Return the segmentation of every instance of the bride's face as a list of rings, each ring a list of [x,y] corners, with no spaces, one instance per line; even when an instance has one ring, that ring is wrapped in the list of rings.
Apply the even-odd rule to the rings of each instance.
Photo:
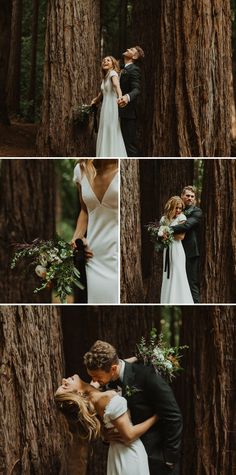
[[[113,64],[111,59],[108,55],[108,57],[105,57],[102,61],[102,69],[104,70],[108,70],[113,68]]]
[[[76,374],[72,376],[67,378],[64,378],[63,377],[61,386],[59,386],[56,392],[56,395],[65,393],[66,392],[76,392],[80,390],[80,379],[78,375]]]
[[[175,217],[176,217],[182,213],[182,206],[179,204],[177,204],[175,210]]]

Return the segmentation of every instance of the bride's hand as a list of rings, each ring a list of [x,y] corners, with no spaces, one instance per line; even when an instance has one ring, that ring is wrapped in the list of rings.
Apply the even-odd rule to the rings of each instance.
[[[88,243],[86,239],[87,238],[82,238],[83,243],[84,247],[84,252],[86,260],[87,259],[89,259],[93,257],[93,253],[91,249],[88,247]],[[70,243],[73,249],[76,249],[76,241],[78,238],[77,236],[73,236],[73,237]]]

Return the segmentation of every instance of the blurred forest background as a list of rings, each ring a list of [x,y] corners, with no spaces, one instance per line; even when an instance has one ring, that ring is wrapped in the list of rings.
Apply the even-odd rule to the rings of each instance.
[[[135,346],[143,335],[147,339],[153,327],[164,333],[166,340],[172,345],[179,344],[190,346],[183,352],[182,365],[184,369],[173,382],[172,387],[183,414],[184,425],[181,464],[181,475],[210,475],[215,474],[234,475],[236,465],[235,396],[236,366],[236,306],[185,306],[181,307],[141,306],[65,306],[61,307],[43,306],[0,306],[0,424],[0,473],[18,475],[27,473],[59,475],[106,475],[107,446],[98,441],[89,452],[87,442],[79,440],[75,431],[71,434],[63,417],[56,410],[53,395],[63,376],[78,373],[88,381],[83,362],[83,355],[98,338],[108,341],[117,348],[121,359],[135,354]]]
[[[0,0],[0,156],[95,156],[95,135],[92,130],[92,122],[86,126],[76,125],[76,116],[79,105],[89,102],[98,92],[101,80],[100,71],[101,58],[108,54],[121,58],[122,52],[133,44],[140,44],[146,53],[143,69],[143,90],[140,100],[140,118],[139,131],[142,156],[230,156],[235,154],[236,125],[235,110],[236,84],[235,72],[236,66],[236,0],[188,0],[184,2],[177,0],[76,0],[60,0],[57,4],[52,0]]]

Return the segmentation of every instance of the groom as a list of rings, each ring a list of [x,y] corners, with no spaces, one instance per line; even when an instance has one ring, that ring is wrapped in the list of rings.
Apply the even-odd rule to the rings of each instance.
[[[185,233],[185,237],[182,242],[186,256],[186,271],[188,280],[194,303],[200,303],[200,277],[199,279],[200,256],[198,238],[198,233],[199,227],[202,217],[202,210],[195,206],[196,198],[196,190],[194,186],[185,186],[181,194],[181,198],[185,206],[184,214],[188,217],[185,223],[173,226],[175,236],[177,234]]]
[[[157,414],[159,419],[157,423],[141,437],[148,456],[150,475],[178,475],[178,462],[181,442],[182,424],[182,417],[172,391],[170,387],[164,379],[159,375],[155,371],[151,366],[146,366],[136,363],[130,363],[120,360],[114,347],[108,343],[98,340],[84,356],[84,361],[89,375],[94,382],[98,382],[102,386],[109,385],[108,389],[122,388],[122,394],[127,400],[128,406],[133,424],[137,424],[145,420],[155,414]]]
[[[128,49],[123,53],[124,63],[124,68],[121,72],[120,80],[120,84],[123,96],[118,99],[119,113],[120,117],[121,129],[128,157],[135,157],[139,156],[136,142],[137,122],[137,98],[140,94],[141,90],[141,72],[139,66],[135,63],[144,58],[144,53],[141,47],[137,46]]]

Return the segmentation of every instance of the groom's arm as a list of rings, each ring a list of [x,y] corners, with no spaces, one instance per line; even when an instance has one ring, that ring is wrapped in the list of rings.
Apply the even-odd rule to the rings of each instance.
[[[130,92],[126,93],[129,95],[130,101],[130,102],[140,95],[141,91],[141,72],[139,68],[138,67],[133,69],[129,72],[131,86],[130,88]]]
[[[174,234],[179,234],[188,232],[188,231],[197,226],[200,224],[202,217],[202,211],[200,208],[196,208],[198,209],[194,210],[184,223],[178,225],[172,226],[171,226],[174,231]]]
[[[159,418],[160,422],[161,431],[163,438],[163,450],[165,462],[170,464],[178,461],[181,444],[182,430],[182,416],[172,391],[169,385],[161,376],[157,375],[153,369],[150,369],[150,373],[147,374],[145,386],[145,392],[147,397]]]

